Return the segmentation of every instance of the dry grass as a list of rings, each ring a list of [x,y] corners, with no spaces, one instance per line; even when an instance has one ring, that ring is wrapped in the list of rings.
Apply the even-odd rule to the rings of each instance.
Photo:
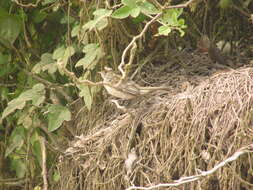
[[[166,93],[154,94],[148,98],[138,100],[130,110],[131,114],[127,113],[122,114],[118,111],[113,112],[107,109],[103,109],[104,116],[99,120],[97,125],[76,139],[66,152],[66,157],[58,164],[62,174],[61,189],[90,189],[107,189],[114,190],[125,189],[131,185],[150,186],[155,184],[171,182],[183,176],[189,176],[197,174],[199,170],[205,171],[210,169],[233,154],[239,148],[252,143],[253,132],[252,128],[253,118],[253,68],[242,68],[237,70],[225,71],[214,74],[195,86],[188,85],[181,93]],[[197,181],[186,184],[174,189],[238,189],[253,189],[252,166],[252,155],[248,154],[222,168],[212,175]],[[131,165],[132,169],[127,173],[125,161],[134,147],[138,159]],[[133,141],[129,144],[130,134],[134,134]],[[133,125],[137,126],[136,132],[132,133]]]

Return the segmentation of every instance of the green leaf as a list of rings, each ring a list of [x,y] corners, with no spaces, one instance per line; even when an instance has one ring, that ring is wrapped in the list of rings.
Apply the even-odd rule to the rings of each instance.
[[[76,63],[75,67],[83,66],[83,69],[93,69],[101,57],[104,55],[100,47],[99,48],[99,44],[92,43],[87,45],[83,48],[83,52],[85,53],[85,57],[81,59]]]
[[[106,28],[106,27],[108,24],[108,19],[106,18],[102,18],[104,19],[99,20],[96,25],[96,28],[101,31],[102,29]]]
[[[168,26],[160,26],[158,29],[158,34],[161,35],[165,35],[166,36],[172,31],[170,27]]]
[[[52,54],[48,53],[44,53],[43,55],[42,53],[41,60],[41,61],[47,63],[48,64],[49,63],[53,63],[54,61],[52,58]]]
[[[112,10],[103,9],[99,9],[93,12],[94,18],[95,19],[88,22],[83,26],[83,30],[85,31],[87,30],[91,31],[92,29],[97,28],[98,30],[102,30],[103,29],[107,26],[108,22],[107,17],[111,16]]]
[[[26,168],[25,163],[21,160],[23,159],[12,159],[11,162],[11,166],[12,170],[15,170],[17,177],[20,178],[24,177],[26,172]]]
[[[46,53],[41,56],[41,61],[34,66],[32,70],[33,73],[39,73],[43,71],[47,71],[52,74],[57,71],[57,65],[55,61],[53,60],[52,55],[53,54],[47,53]]]
[[[69,58],[73,55],[74,55],[75,51],[75,50],[72,46],[68,46],[70,47],[67,47],[64,53],[63,57],[63,61],[65,64],[66,65]]]
[[[86,107],[87,105],[88,110],[91,110],[92,102],[92,94],[91,96],[90,88],[88,86],[84,85],[79,85],[77,86],[80,90],[79,96],[82,97],[83,97]]]
[[[86,54],[84,58],[80,59],[76,64],[75,67],[83,66],[83,69],[85,69],[89,68],[92,63],[92,61],[94,61],[96,57],[96,54],[94,53],[88,53],[90,54]]]
[[[145,15],[141,13],[140,15],[139,13],[139,16],[135,18],[132,18],[132,20],[134,24],[138,24],[144,21],[147,17],[146,15],[145,17]]]
[[[3,112],[2,117],[2,119],[6,117],[13,112],[18,109],[23,109],[26,104],[27,101],[32,100],[32,102],[35,106],[39,106],[45,99],[45,88],[43,84],[39,83],[33,87],[33,88],[22,93],[18,98],[14,99],[8,103],[8,105]]]
[[[54,131],[60,127],[64,121],[69,121],[71,118],[71,114],[69,110],[65,107],[60,105],[51,105],[48,109],[48,118],[49,124],[48,129],[50,132]]]
[[[96,24],[96,21],[94,20],[92,20],[88,22],[83,26],[83,29],[84,31],[89,30],[90,31],[95,28]]]
[[[135,8],[137,5],[136,4],[136,0],[122,0],[122,2],[125,6],[126,5],[131,8]]]
[[[8,146],[5,152],[5,157],[9,156],[16,148],[19,148],[23,145],[24,141],[23,137],[19,134],[15,134],[13,137],[11,144]]]
[[[27,109],[23,111],[20,115],[17,122],[18,125],[22,125],[24,128],[28,128],[31,127],[33,122],[28,110]]]
[[[52,58],[55,60],[57,60],[63,57],[66,49],[64,48],[66,47],[62,46],[60,47],[55,50],[54,50]]]
[[[67,47],[64,53],[63,59],[64,58],[65,59],[69,59],[69,57],[70,57],[75,53],[75,49],[71,46]]]
[[[90,43],[92,44],[88,44],[83,48],[83,52],[86,53],[92,52],[97,50],[96,49],[99,47],[99,44],[95,43]]]
[[[96,20],[98,17],[101,18],[109,17],[111,15],[112,11],[113,10],[102,9],[98,9],[92,13],[94,14],[92,15],[95,15]]]
[[[138,7],[131,9],[131,11],[130,15],[135,18],[140,14],[140,8]]]
[[[17,109],[23,109],[25,105],[27,100],[29,100],[29,98],[25,99],[18,98],[16,99],[15,99],[9,102],[7,108],[5,108],[4,112],[3,110],[2,119],[3,119],[13,112]]]
[[[152,4],[146,1],[142,2],[139,4],[139,6],[141,10],[141,12],[143,12],[145,14],[157,14],[161,12],[162,11],[160,11]]]
[[[178,23],[181,27],[184,26],[185,26],[186,28],[185,21],[184,19],[180,19],[179,18]]]
[[[42,163],[42,158],[41,147],[40,140],[38,139],[34,141],[32,145],[32,149],[35,156],[39,163]],[[36,135],[37,137],[37,134]]]
[[[115,10],[111,16],[113,18],[119,19],[123,19],[127,17],[131,14],[132,9],[128,6],[123,6],[119,8],[120,9]]]
[[[75,22],[75,20],[72,16],[66,15],[65,15],[60,19],[60,23],[63,24],[71,24]]]
[[[182,14],[183,10],[184,9],[180,8],[178,9],[170,9],[166,10],[162,17],[158,20],[161,20],[163,23],[171,25],[175,25],[173,24],[176,23],[179,16]]]
[[[7,15],[4,11],[3,13],[1,8],[0,11],[0,33],[1,39],[0,37],[0,42],[5,43],[6,43],[5,41],[9,42],[9,43],[13,44],[14,42],[17,38],[21,30],[21,21],[19,17],[14,15]]]
[[[220,0],[219,4],[220,8],[224,9],[228,8],[231,4],[232,3],[231,0]]]
[[[34,85],[31,91],[32,95],[32,101],[33,105],[38,106],[44,102],[45,98],[45,86],[43,84],[39,83],[35,85]]]
[[[80,25],[76,25],[76,27],[75,25],[71,32],[71,37],[75,37],[79,35],[78,34],[80,30]]]

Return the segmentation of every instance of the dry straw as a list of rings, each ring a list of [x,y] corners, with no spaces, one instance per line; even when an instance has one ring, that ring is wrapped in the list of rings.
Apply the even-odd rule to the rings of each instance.
[[[214,74],[196,86],[189,86],[179,93],[158,93],[151,96],[137,100],[128,113],[119,114],[115,112],[105,115],[105,119],[84,135],[80,136],[67,150],[63,161],[59,166],[62,173],[67,180],[62,181],[62,189],[72,189],[77,186],[81,189],[103,189],[118,190],[136,186],[149,187],[163,183],[173,183],[185,176],[196,176],[202,171],[212,170],[217,165],[231,156],[239,149],[252,143],[253,129],[252,131],[253,117],[252,97],[253,93],[253,68],[243,68],[236,70],[229,70]],[[228,164],[224,164],[209,175],[202,176],[195,181],[183,184],[177,188],[184,189],[248,189],[253,189],[252,172],[252,154],[247,153]],[[135,157],[130,163],[132,169],[125,169],[131,150]],[[133,141],[129,144],[132,132],[133,124],[137,127],[133,137]]]

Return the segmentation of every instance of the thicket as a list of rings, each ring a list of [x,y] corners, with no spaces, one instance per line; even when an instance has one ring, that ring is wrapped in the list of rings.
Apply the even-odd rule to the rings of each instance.
[[[249,0],[243,1],[221,0],[208,1],[202,0],[178,1],[132,0],[110,1],[92,0],[88,1],[82,0],[40,0],[34,1],[10,0],[1,0],[0,5],[0,96],[1,104],[0,111],[1,115],[0,124],[0,189],[39,189],[47,180],[50,185],[59,183],[61,175],[57,167],[60,155],[64,154],[69,142],[82,133],[79,127],[93,121],[94,112],[104,100],[103,87],[95,83],[101,81],[99,73],[105,66],[109,66],[116,70],[123,68],[123,73],[137,72],[145,63],[144,59],[158,49],[177,50],[196,49],[197,40],[204,34],[209,36],[213,42],[223,41],[230,45],[229,54],[237,57],[241,60],[251,56],[252,50],[252,27],[253,19],[250,11],[253,7],[253,2]]]

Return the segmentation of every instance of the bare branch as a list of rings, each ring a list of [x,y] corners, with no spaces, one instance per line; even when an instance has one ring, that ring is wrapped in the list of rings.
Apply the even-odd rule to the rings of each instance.
[[[45,140],[42,136],[40,140],[41,144],[42,160],[42,172],[44,187],[43,185],[43,190],[48,190],[48,186],[47,175],[46,158],[47,159],[46,153]]]

